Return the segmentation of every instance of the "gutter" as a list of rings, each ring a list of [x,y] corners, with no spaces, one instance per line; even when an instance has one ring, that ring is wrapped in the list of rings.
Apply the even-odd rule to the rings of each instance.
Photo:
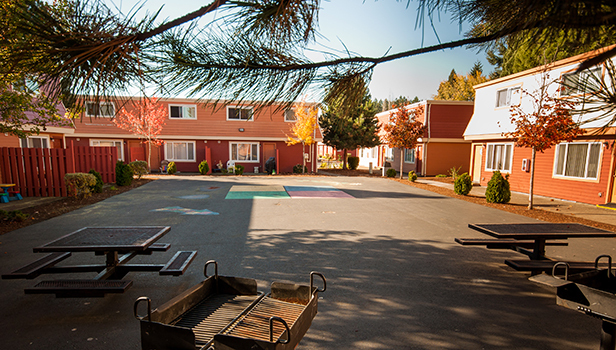
[[[428,144],[430,141],[431,134],[430,121],[430,116],[431,104],[429,104],[426,100],[426,116],[425,121],[427,128],[428,132],[428,136],[426,141],[425,141],[422,153],[422,166],[421,173],[424,177],[426,174],[427,152]]]

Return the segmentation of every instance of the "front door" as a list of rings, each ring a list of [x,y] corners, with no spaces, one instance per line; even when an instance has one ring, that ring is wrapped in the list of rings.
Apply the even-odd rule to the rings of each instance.
[[[472,179],[474,183],[480,183],[481,179],[482,159],[482,155],[483,145],[479,144],[475,144],[477,145],[474,145],[474,149],[473,156],[474,154],[473,163],[473,174]]]
[[[263,160],[264,164],[270,157],[276,157],[276,144],[274,143],[263,143]]]

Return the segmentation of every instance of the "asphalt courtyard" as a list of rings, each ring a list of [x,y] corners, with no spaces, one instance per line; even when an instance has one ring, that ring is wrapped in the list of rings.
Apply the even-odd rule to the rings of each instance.
[[[164,263],[178,250],[198,250],[198,256],[183,276],[170,277],[151,272],[129,273],[126,277],[135,283],[126,293],[100,298],[58,299],[51,295],[25,295],[23,290],[42,280],[57,278],[92,278],[96,274],[48,275],[32,280],[0,280],[0,349],[141,349],[139,323],[133,316],[133,302],[140,296],[151,297],[153,309],[202,280],[204,262],[213,259],[219,262],[219,274],[257,279],[260,289],[266,291],[273,280],[308,284],[310,271],[322,272],[327,279],[327,291],[320,294],[319,312],[297,349],[598,349],[601,321],[556,305],[554,291],[527,281],[528,275],[508,269],[503,262],[507,258],[523,258],[515,252],[458,246],[453,239],[457,237],[486,238],[466,227],[470,223],[511,223],[534,222],[527,218],[425,191],[381,178],[335,177],[206,177],[197,176],[160,179],[128,192],[59,217],[0,236],[0,273],[8,273],[37,259],[31,249],[85,226],[121,226],[158,225],[171,226],[171,231],[159,241],[172,244],[169,251],[136,258],[131,263]],[[547,255],[577,260],[592,260],[600,254],[615,254],[615,239],[569,239],[569,247],[548,247]],[[75,253],[61,264],[100,263],[102,257],[89,253]],[[261,190],[284,191],[289,195],[260,195]],[[340,191],[319,196],[308,192],[315,191]],[[293,197],[292,192],[306,192]]]

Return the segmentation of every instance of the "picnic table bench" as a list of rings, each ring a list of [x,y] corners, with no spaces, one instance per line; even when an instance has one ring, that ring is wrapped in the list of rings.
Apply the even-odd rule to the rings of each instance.
[[[169,244],[155,242],[170,231],[170,227],[154,226],[139,226],[137,227],[97,227],[83,228],[44,245],[34,248],[34,252],[48,252],[49,254],[35,261],[8,274],[1,275],[3,279],[33,279],[42,274],[53,274],[95,272],[99,274],[93,279],[53,280],[41,281],[33,287],[25,289],[25,294],[33,294],[52,293],[59,297],[102,297],[108,293],[122,293],[133,284],[131,280],[121,280],[131,271],[157,271],[161,275],[167,275],[178,276],[183,274],[196,255],[197,251],[179,251],[165,264],[127,264],[131,259],[138,255],[148,255],[160,251],[164,252],[171,248]],[[56,264],[70,257],[73,252],[95,252],[95,255],[105,255],[106,259],[105,264],[58,266]]]

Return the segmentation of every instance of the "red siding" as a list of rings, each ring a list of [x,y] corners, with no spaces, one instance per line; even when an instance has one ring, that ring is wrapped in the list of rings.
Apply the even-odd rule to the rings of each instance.
[[[474,105],[449,105],[429,104],[430,114],[430,138],[463,138],[463,134],[473,113]]]

